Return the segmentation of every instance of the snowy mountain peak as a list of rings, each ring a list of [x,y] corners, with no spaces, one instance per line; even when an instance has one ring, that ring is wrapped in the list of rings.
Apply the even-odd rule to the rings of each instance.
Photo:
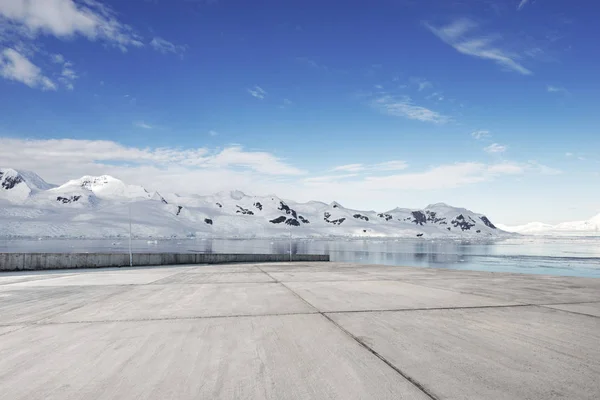
[[[129,199],[138,198],[152,198],[153,195],[141,186],[133,185],[128,185],[118,179],[108,175],[100,176],[84,176],[81,178],[70,181],[54,190],[58,192],[69,192],[83,189],[92,192],[100,198],[125,198]]]
[[[53,186],[44,181],[43,179],[33,172],[17,170],[10,168],[0,168],[0,199],[8,200],[12,202],[21,202],[25,200],[31,195],[40,191],[51,189]]]
[[[234,190],[230,192],[230,194],[231,198],[235,200],[240,200],[247,196],[246,195],[244,192],[238,190]]]

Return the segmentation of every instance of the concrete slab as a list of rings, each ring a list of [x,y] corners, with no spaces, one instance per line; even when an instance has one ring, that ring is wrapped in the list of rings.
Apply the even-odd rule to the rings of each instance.
[[[101,285],[128,285],[145,284],[153,282],[178,273],[180,272],[176,270],[155,271],[151,270],[140,270],[137,271],[88,272],[81,274],[73,274],[65,276],[47,279],[43,279],[14,283],[10,287],[54,286],[78,286]]]
[[[262,272],[259,268],[253,265],[206,265],[204,266],[198,266],[191,269],[187,272],[202,273],[258,273]]]
[[[583,314],[593,316],[600,317],[600,302],[596,302],[592,303],[567,304],[550,305],[544,306],[555,309],[560,310]]]
[[[466,294],[445,290],[430,288],[425,289],[421,286],[395,281],[339,281],[335,282],[288,282],[284,284],[320,311],[353,311],[376,310],[412,309],[431,308],[468,307],[495,306],[517,304],[513,302]]]
[[[80,270],[0,274],[0,311],[0,399],[141,398],[424,398],[419,385],[438,399],[600,398],[595,376],[600,375],[598,311],[600,279],[571,278],[432,269],[329,263],[295,263],[276,265],[252,264]],[[269,280],[269,274],[283,282],[246,283],[250,280]],[[544,306],[518,305],[521,301],[538,302]],[[319,311],[333,311],[326,316],[337,321],[328,320]]]
[[[20,329],[24,327],[23,326],[17,325],[12,325],[10,326],[0,326],[0,336],[4,335],[6,334]]]
[[[600,301],[600,279],[586,279],[566,277],[547,277],[543,276],[510,274],[502,276],[485,276],[465,278],[449,279],[445,277],[432,279],[408,279],[404,281],[428,287],[447,289],[462,293],[474,294],[512,301],[533,304],[541,304],[575,302],[591,302]]]
[[[286,282],[307,282],[330,281],[356,281],[373,280],[367,273],[353,270],[345,271],[334,270],[324,271],[318,270],[320,271],[305,271],[283,272],[268,272],[270,276],[271,276],[279,281]]]
[[[506,308],[331,314],[330,317],[421,385],[439,399],[598,399],[600,395],[600,319],[556,311],[541,307],[512,307]]]
[[[52,322],[113,321],[128,320],[167,319],[225,316],[283,314],[317,312],[279,283],[240,283],[238,284],[216,284],[150,285],[138,286],[100,303],[91,304],[63,314],[51,319]]]
[[[97,301],[104,300],[112,295],[124,291],[123,287],[114,286],[110,287],[106,286],[80,287],[26,287],[10,289],[10,284],[0,291],[0,325],[18,324],[28,322],[39,321],[53,316]]]
[[[266,274],[262,272],[254,272],[250,273],[244,272],[209,273],[203,272],[199,273],[195,272],[186,272],[184,273],[176,274],[151,283],[154,284],[191,284],[214,283],[241,283],[264,282],[274,282],[274,280]]]
[[[34,326],[18,334],[6,335],[0,343],[0,399],[12,400],[53,399],[268,399],[430,399],[425,394],[320,315],[297,315],[293,316],[225,318],[184,321],[158,321]]]

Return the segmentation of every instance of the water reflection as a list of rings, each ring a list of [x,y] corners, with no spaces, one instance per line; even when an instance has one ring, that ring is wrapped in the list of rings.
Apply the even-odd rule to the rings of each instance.
[[[134,252],[191,252],[214,253],[268,253],[289,254],[291,248],[292,254],[329,254],[332,261],[336,261],[436,268],[446,268],[533,273],[600,277],[600,238],[557,239],[525,237],[490,243],[457,241],[401,240],[291,240],[279,240],[267,239],[245,240],[218,239],[134,240],[132,246]],[[45,240],[0,240],[0,252],[128,252],[128,240],[103,239],[93,240],[76,239],[72,240],[49,239]]]

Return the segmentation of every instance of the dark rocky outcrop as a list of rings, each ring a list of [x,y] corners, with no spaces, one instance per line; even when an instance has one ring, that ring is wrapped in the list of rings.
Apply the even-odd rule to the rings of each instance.
[[[285,222],[287,218],[285,216],[281,216],[277,218],[269,221],[270,222],[274,224],[279,224]]]
[[[23,182],[23,179],[19,176],[18,175],[13,177],[10,176],[6,177],[2,183],[2,187],[7,190],[14,188],[17,185],[22,182]],[[1,179],[2,175],[0,172],[0,177]]]
[[[58,201],[64,204],[73,203],[71,202],[76,202],[83,196],[79,195],[74,195],[76,196],[65,197],[59,196],[55,199]]]
[[[301,222],[305,224],[309,224],[310,222],[309,220],[300,215],[299,214],[298,218]]]
[[[278,208],[278,210],[285,211],[288,215],[290,214],[294,217],[292,218],[297,218],[297,214],[295,210],[292,209],[286,204],[282,201],[280,201],[280,205]]]
[[[205,218],[204,221],[206,224],[213,225],[213,220],[208,218]]]
[[[360,214],[354,214],[353,217],[357,219],[360,219],[365,221],[369,221],[369,218]]]
[[[454,227],[460,227],[462,231],[466,231],[471,229],[475,224],[468,221],[465,218],[462,214],[461,214],[451,221]]]
[[[240,213],[244,215],[254,215],[254,212],[242,207],[238,205],[235,206],[238,207],[238,211],[237,209],[236,213]]]
[[[288,225],[293,226],[300,226],[300,222],[299,224],[298,220],[292,218],[288,218],[285,223]]]
[[[485,216],[481,216],[480,218],[483,223],[488,227],[492,229],[497,229],[497,227]]]
[[[392,215],[384,213],[380,213],[379,215],[378,213],[378,217],[383,218],[387,221],[391,220],[393,218]]]
[[[253,204],[258,210],[262,211],[263,207],[261,203],[260,202],[256,202]]]
[[[427,218],[425,214],[423,212],[419,211],[414,211],[411,213],[413,216],[413,222],[418,225],[422,225],[421,226],[425,223],[427,223]]]
[[[427,221],[429,222],[436,223],[440,223],[438,224],[443,225],[448,224],[445,222],[446,218],[437,218],[437,213],[432,211],[427,210],[425,213],[427,216]]]
[[[183,207],[182,206],[178,206],[178,208],[176,213],[177,217],[180,213]]]
[[[222,204],[217,202],[216,205],[220,208],[224,207],[222,205]]]
[[[324,220],[328,223],[330,223],[336,225],[340,225],[347,219],[345,218],[341,218],[334,220],[329,220],[329,219],[331,216],[332,215],[328,212],[324,212]]]
[[[420,233],[415,236],[419,237],[423,237],[424,234],[422,233]]]

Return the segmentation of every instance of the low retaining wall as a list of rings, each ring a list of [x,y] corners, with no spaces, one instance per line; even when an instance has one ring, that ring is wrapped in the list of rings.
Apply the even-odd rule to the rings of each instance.
[[[130,266],[129,253],[4,253],[0,253],[0,271],[65,269],[82,268],[121,267]],[[205,264],[258,262],[283,262],[290,261],[290,254],[216,254],[194,253],[133,253],[133,266],[145,266],[191,264]],[[293,254],[291,261],[309,262],[330,261],[329,255]]]

